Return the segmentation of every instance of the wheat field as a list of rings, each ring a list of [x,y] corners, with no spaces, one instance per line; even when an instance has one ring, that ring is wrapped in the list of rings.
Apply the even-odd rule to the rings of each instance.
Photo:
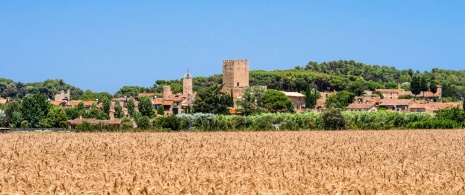
[[[148,133],[49,133],[27,134],[14,133],[0,134],[0,194],[196,194],[377,194],[425,194],[430,193],[465,194],[465,179],[465,130],[414,130],[412,131],[344,131],[336,132],[312,131],[290,132],[230,132]]]

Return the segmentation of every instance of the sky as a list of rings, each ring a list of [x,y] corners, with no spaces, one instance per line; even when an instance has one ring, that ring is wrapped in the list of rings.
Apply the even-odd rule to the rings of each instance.
[[[438,1],[434,0],[355,0],[351,1],[311,0],[276,1],[272,0],[208,0],[189,1],[167,0],[155,1],[89,0],[71,1],[1,0],[0,5],[0,78],[7,78],[19,82],[39,82],[49,79],[60,79],[84,90],[115,93],[120,87],[132,85],[150,87],[158,80],[181,79],[187,70],[194,76],[209,76],[222,73],[222,61],[226,59],[249,59],[249,70],[262,70],[291,69],[297,66],[304,66],[310,61],[322,62],[337,60],[352,60],[369,64],[393,66],[399,69],[430,70],[435,67],[445,69],[465,70],[465,40],[465,0]]]

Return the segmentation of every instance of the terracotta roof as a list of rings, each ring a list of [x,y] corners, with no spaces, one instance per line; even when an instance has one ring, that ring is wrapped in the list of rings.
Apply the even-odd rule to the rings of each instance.
[[[306,97],[302,94],[297,92],[289,92],[279,91],[285,94],[286,96],[291,97]]]
[[[64,102],[60,101],[54,101],[53,100],[49,101],[50,103],[56,106],[59,106]]]
[[[162,105],[163,101],[163,98],[156,98],[153,103],[155,105]]]
[[[380,101],[380,106],[386,106],[403,105],[408,105],[412,102],[414,101],[410,99],[383,99],[381,100]]]
[[[401,89],[377,89],[375,90],[383,93],[402,93],[406,91],[402,89]]]
[[[70,107],[74,107],[78,106],[78,104],[82,101],[80,100],[71,100],[67,102],[67,106]]]
[[[7,100],[7,99],[0,97],[0,104],[6,104]]]
[[[353,103],[347,106],[346,109],[369,109],[375,106],[375,102],[364,103],[360,103],[356,102],[358,103]]]
[[[164,99],[163,104],[164,106],[168,106],[173,105],[173,101],[165,100]]]
[[[126,101],[126,98],[122,97],[120,98],[113,98],[112,101]]]
[[[144,96],[153,97],[155,96],[155,93],[140,93],[139,92],[138,97]]]

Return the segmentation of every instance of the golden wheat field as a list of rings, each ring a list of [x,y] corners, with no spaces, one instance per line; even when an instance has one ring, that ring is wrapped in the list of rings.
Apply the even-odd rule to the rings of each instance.
[[[415,130],[413,131],[356,131],[326,132],[322,131],[276,132],[146,133],[45,133],[31,134],[9,133],[0,135],[0,194],[165,194],[345,194],[424,194],[428,193],[465,194],[465,130]]]

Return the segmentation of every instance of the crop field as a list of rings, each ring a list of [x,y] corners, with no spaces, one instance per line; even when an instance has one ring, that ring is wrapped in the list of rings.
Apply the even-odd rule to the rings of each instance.
[[[14,133],[0,134],[0,194],[83,194],[248,194],[252,193],[265,194],[295,194],[299,193],[312,194],[425,194],[430,193],[465,194],[465,130],[424,130],[402,131],[390,131],[346,131],[250,132],[131,133],[34,133],[28,134]]]

